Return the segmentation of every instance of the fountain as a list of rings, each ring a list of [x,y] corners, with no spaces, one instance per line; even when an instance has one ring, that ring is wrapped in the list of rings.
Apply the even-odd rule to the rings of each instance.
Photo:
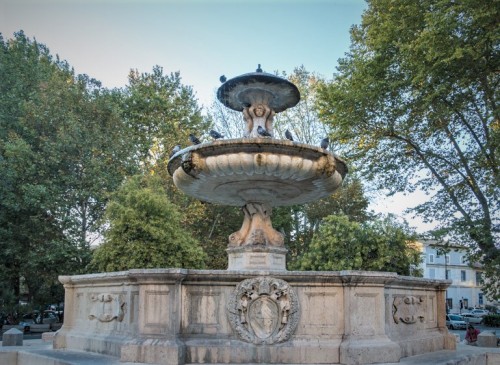
[[[393,273],[351,271],[329,272],[295,272],[286,270],[286,251],[281,233],[272,228],[272,207],[310,202],[328,196],[340,186],[347,172],[346,163],[325,149],[298,142],[273,138],[273,115],[298,104],[300,93],[291,82],[259,70],[226,81],[219,89],[217,97],[227,107],[242,112],[247,125],[240,138],[214,141],[194,145],[179,151],[170,158],[168,169],[177,187],[190,196],[209,202],[242,207],[243,215],[242,228],[230,235],[227,249],[229,261],[228,270],[138,269],[121,272],[59,277],[65,288],[65,322],[54,338],[54,349],[83,350],[115,356],[123,361],[162,364],[223,363],[367,364],[398,361],[403,357],[455,347],[455,337],[449,335],[445,326],[445,290],[450,282],[399,276]]]
[[[242,207],[244,218],[241,229],[230,236],[228,250],[229,270],[254,269],[285,270],[285,259],[286,251],[282,234],[273,228],[271,221],[272,208],[278,206],[302,204],[320,199],[333,193],[340,185],[348,169],[342,160],[323,149],[306,144],[273,138],[273,115],[296,105],[301,98],[296,86],[284,79],[262,72],[256,72],[243,75],[227,81],[219,88],[217,97],[225,106],[243,113],[247,125],[242,138],[217,141],[196,145],[180,151],[171,158],[168,169],[177,187],[189,195],[208,202]],[[264,137],[258,134],[258,127],[265,129],[271,137]]]

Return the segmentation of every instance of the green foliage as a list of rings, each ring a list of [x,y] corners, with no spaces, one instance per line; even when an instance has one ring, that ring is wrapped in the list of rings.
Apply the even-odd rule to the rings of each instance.
[[[63,300],[62,286],[57,281],[58,275],[82,273],[90,260],[90,238],[98,234],[100,220],[110,192],[116,189],[124,177],[134,171],[134,165],[130,163],[130,150],[119,111],[121,97],[119,93],[102,89],[98,82],[84,75],[76,76],[67,63],[53,58],[45,46],[29,39],[20,31],[14,38],[0,43],[0,261],[5,268],[0,275],[18,298],[20,294],[19,282],[22,277],[29,291],[31,301],[35,304]]]
[[[228,263],[228,259],[226,251],[228,243],[228,236],[232,233],[240,229],[243,219],[243,213],[239,207],[233,207],[217,205],[206,203],[200,204],[202,209],[197,219],[190,217],[189,222],[190,231],[197,237],[207,255],[206,266],[209,269],[217,269],[222,270],[227,269]]]
[[[500,327],[500,314],[491,314],[487,315],[483,318],[484,324],[485,325],[491,327]]]
[[[205,255],[198,243],[182,225],[182,217],[177,207],[170,202],[166,196],[164,187],[157,176],[133,176],[114,194],[106,210],[106,218],[109,223],[109,228],[105,233],[105,241],[94,252],[91,267],[100,271],[116,271],[137,268],[162,268],[171,267],[194,268],[203,268]]]
[[[136,70],[131,71],[129,75],[129,84],[125,89],[122,110],[122,116],[127,125],[130,139],[134,145],[134,156],[145,172],[154,169],[158,173],[164,170],[162,167],[166,162],[173,147],[178,144],[184,148],[189,144],[188,135],[192,132],[199,136],[208,128],[208,121],[204,120],[191,87],[182,84],[179,72],[164,75],[163,69],[159,66],[155,66],[151,73],[140,73]]]
[[[409,232],[407,227],[398,224],[389,218],[361,223],[350,221],[347,216],[332,216],[325,218],[309,247],[309,251],[303,254],[295,264],[296,268],[302,270],[336,271],[341,270],[389,271],[404,275],[415,274],[411,267],[417,267],[420,262],[420,252],[410,244],[416,237]]]
[[[403,191],[410,192],[418,188],[432,195],[432,199],[415,208],[414,212],[428,221],[434,220],[441,223],[438,233],[456,243],[469,245],[476,254],[475,258],[486,267],[492,283],[499,278],[500,254],[498,243],[500,208],[498,201],[500,181],[499,173],[500,119],[498,101],[500,33],[498,28],[499,8],[495,2],[483,0],[446,1],[422,0],[415,1],[395,0],[372,0],[363,16],[362,24],[351,29],[351,50],[339,64],[338,73],[332,82],[323,84],[319,91],[319,104],[322,119],[332,128],[331,140],[340,146],[344,157],[356,165],[366,178],[380,189],[389,189],[390,193]],[[498,287],[486,288],[490,297],[498,296]]]
[[[318,231],[324,219],[329,216],[334,215],[343,215],[349,217],[350,221],[362,223],[369,219],[369,215],[366,210],[368,206],[368,201],[364,194],[362,184],[358,178],[348,175],[344,181],[342,187],[328,197],[300,206],[289,208],[291,215],[289,219],[292,223],[284,226],[289,228],[285,230],[286,236],[290,236],[290,240],[286,242],[289,249],[287,260],[289,267],[297,267],[295,260],[300,260],[301,256],[309,250],[309,246],[313,237]]]

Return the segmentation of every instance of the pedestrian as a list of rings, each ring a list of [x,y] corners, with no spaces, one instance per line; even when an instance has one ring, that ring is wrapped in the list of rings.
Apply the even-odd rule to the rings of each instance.
[[[468,345],[477,346],[477,338],[480,331],[476,329],[471,325],[469,324],[468,328],[467,329],[465,338],[466,342]]]

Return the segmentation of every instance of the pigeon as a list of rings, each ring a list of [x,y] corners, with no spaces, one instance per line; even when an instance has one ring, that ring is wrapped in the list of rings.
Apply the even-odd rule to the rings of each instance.
[[[262,73],[264,71],[261,69],[261,65],[259,63],[258,65],[258,69],[257,67],[256,72]]]
[[[225,83],[227,79],[224,74],[223,76],[222,74],[219,79],[221,83]]]
[[[224,136],[218,132],[214,130],[210,130],[210,132],[209,133],[212,138],[217,139],[224,138]]]
[[[189,138],[191,142],[195,145],[200,144],[201,142],[197,137],[192,134],[189,134]]]
[[[285,132],[285,136],[288,140],[292,141],[294,140],[292,135],[290,131],[287,129]]]
[[[266,129],[261,126],[258,126],[257,131],[260,136],[267,137],[271,137],[271,135]]]
[[[181,147],[180,145],[176,145],[172,150],[170,156],[169,156],[170,158],[175,154],[180,151]]]
[[[329,138],[327,137],[323,139],[322,138],[320,145],[321,148],[325,150],[328,149],[329,142]]]

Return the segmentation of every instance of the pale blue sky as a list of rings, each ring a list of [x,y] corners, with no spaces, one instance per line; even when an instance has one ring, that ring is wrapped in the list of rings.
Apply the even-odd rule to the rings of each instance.
[[[276,70],[290,72],[297,66],[303,65],[309,70],[330,79],[335,70],[338,59],[348,51],[350,42],[349,28],[354,24],[359,24],[366,3],[362,0],[170,0],[0,0],[0,31],[5,38],[10,38],[14,32],[22,29],[28,35],[47,45],[53,54],[57,54],[74,66],[77,73],[85,73],[103,82],[105,87],[119,87],[126,84],[129,68],[136,68],[142,72],[150,72],[155,64],[162,66],[166,72],[180,71],[184,83],[192,86],[203,105],[210,103],[219,84],[219,76],[224,74],[230,78],[240,74],[254,71],[260,62],[264,71],[271,72]]]
[[[201,104],[209,106],[215,98],[215,91],[220,86],[219,77],[223,74],[230,78],[255,70],[260,62],[264,71],[271,72],[276,70],[290,72],[302,64],[310,71],[329,79],[335,71],[337,60],[349,50],[350,38],[349,29],[354,24],[359,24],[366,5],[364,0],[131,0],[0,0],[0,31],[4,38],[11,38],[14,32],[22,29],[29,36],[48,46],[52,54],[57,54],[75,68],[77,73],[85,73],[99,80],[107,87],[121,87],[126,84],[129,70],[136,67],[140,72],[151,72],[153,66],[159,64],[167,72],[180,71],[183,83],[192,86]],[[409,196],[397,195],[390,198],[381,197],[371,204],[371,208],[379,212],[389,212],[401,215],[405,207],[427,199],[422,193]],[[421,232],[433,227],[416,219],[410,222]]]

